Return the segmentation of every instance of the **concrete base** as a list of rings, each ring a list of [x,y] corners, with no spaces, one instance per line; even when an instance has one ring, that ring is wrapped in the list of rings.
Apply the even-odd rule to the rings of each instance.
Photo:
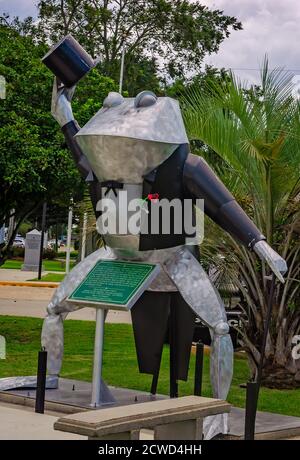
[[[255,439],[281,439],[300,435],[300,417],[289,416],[273,413],[258,411],[256,416]],[[240,438],[244,438],[245,414],[245,410],[240,408],[232,407],[231,412],[229,415],[230,435],[240,439]]]
[[[47,389],[45,397],[46,402],[53,402],[65,405],[74,406],[78,408],[87,409],[91,410],[91,383],[82,381],[66,379],[60,378],[58,389]],[[120,406],[150,401],[154,399],[167,399],[167,396],[158,395],[154,397],[148,393],[135,390],[126,389],[109,386],[108,388],[115,401],[112,405]],[[28,390],[20,389],[18,390],[13,390],[5,391],[5,395],[20,396],[27,399],[35,399],[35,389]]]
[[[21,270],[23,271],[27,271],[38,272],[39,268],[39,266],[37,265],[23,264]],[[44,271],[44,266],[42,266],[42,271]]]
[[[78,412],[91,409],[90,405],[91,395],[91,383],[82,381],[65,379],[60,378],[59,381],[59,388],[56,390],[46,390],[46,401],[53,410],[68,413]],[[300,417],[296,417],[264,412],[258,412],[256,420],[256,439],[277,439],[288,438],[294,436],[300,436]],[[116,401],[112,407],[132,404],[150,401],[154,399],[168,399],[167,395],[157,395],[154,397],[148,393],[135,390],[119,388],[109,386],[109,389]],[[34,405],[35,395],[35,390],[12,390],[10,391],[0,392],[0,400],[29,406]],[[230,429],[229,438],[234,439],[241,439],[244,435],[244,427],[245,413],[244,409],[232,407],[229,417],[229,423]],[[131,434],[126,435],[131,437]]]

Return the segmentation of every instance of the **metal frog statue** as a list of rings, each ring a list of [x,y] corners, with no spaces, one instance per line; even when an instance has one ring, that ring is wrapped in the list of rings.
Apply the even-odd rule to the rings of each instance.
[[[189,143],[178,102],[170,97],[158,97],[150,91],[144,91],[133,98],[124,98],[120,93],[110,93],[105,100],[102,109],[81,129],[73,117],[71,102],[74,89],[61,84],[55,79],[52,101],[52,114],[59,124],[81,174],[89,184],[91,197],[99,227],[103,224],[98,202],[103,198],[111,198],[118,205],[118,195],[125,190],[130,198],[144,200],[150,194],[169,200],[203,199],[205,213],[222,228],[266,262],[281,281],[286,270],[286,263],[268,244],[263,236],[203,159],[190,153]],[[108,234],[104,235],[105,247],[96,251],[76,266],[56,291],[48,307],[42,333],[42,345],[48,350],[48,375],[55,381],[60,371],[63,353],[63,320],[74,307],[67,302],[67,298],[99,259],[115,259],[160,263],[161,270],[157,277],[132,308],[131,313],[139,367],[140,372],[156,375],[158,371],[171,309],[175,312],[176,350],[176,379],[186,381],[195,319],[196,315],[209,327],[212,338],[210,360],[213,394],[215,398],[226,399],[231,383],[233,368],[233,349],[223,302],[200,263],[197,245],[186,244],[187,235],[184,230],[180,233],[174,231],[175,223],[171,217],[170,230],[166,235],[160,225],[159,232],[134,234]],[[226,414],[206,419],[204,431],[207,439],[220,432],[226,433],[228,429]],[[122,209],[116,207],[117,218]]]

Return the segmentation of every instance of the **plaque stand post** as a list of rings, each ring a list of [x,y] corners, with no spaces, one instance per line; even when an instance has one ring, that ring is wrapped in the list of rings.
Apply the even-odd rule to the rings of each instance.
[[[105,309],[99,308],[96,311],[95,341],[94,348],[94,363],[93,370],[92,393],[92,397],[91,406],[96,407],[101,405],[101,391],[102,359],[103,351],[104,331],[105,313]]]
[[[81,307],[86,306],[96,308],[96,322],[94,352],[94,359],[91,406],[94,408],[107,404],[111,404],[116,402],[107,386],[101,377],[102,371],[103,340],[104,338],[104,323],[107,312],[110,308],[121,311],[129,311],[160,271],[160,266],[157,264],[150,264],[135,262],[108,260],[103,259],[98,261],[71,295],[66,299],[70,302]]]

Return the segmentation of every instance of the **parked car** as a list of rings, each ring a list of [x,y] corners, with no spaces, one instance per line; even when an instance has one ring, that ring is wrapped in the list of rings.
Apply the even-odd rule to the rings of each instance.
[[[55,247],[55,243],[56,245],[55,239],[50,239],[52,240],[48,240],[47,247],[49,249],[54,249]]]
[[[23,237],[16,236],[16,237],[13,242],[13,247],[25,248],[25,241]]]

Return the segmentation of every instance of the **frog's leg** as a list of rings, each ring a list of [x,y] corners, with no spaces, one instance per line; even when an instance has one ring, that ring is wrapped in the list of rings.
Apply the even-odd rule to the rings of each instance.
[[[209,327],[212,339],[211,353],[210,358],[210,374],[214,397],[220,399],[226,399],[231,383],[233,371],[233,348],[231,339],[224,305],[219,294],[210,281],[208,276],[200,264],[187,248],[182,248],[176,253],[174,257],[168,260],[165,265],[165,269],[177,287],[184,299],[202,321]],[[204,435],[208,439],[219,433],[228,433],[227,413],[219,416],[207,417],[204,426]]]
[[[67,297],[71,294],[84,278],[98,260],[114,258],[113,252],[109,249],[101,248],[87,257],[81,262],[65,277],[63,281],[56,290],[47,308],[47,315],[45,318],[42,331],[42,346],[48,351],[47,360],[48,373],[46,381],[46,388],[58,388],[58,377],[62,364],[64,345],[63,322],[69,312],[76,310],[80,308],[66,302]],[[36,384],[37,380],[36,376],[28,376],[24,377],[12,377],[0,379],[0,391],[19,388],[36,388]]]
[[[83,308],[79,306],[75,306],[65,301],[68,297],[83,280],[98,260],[109,259],[115,258],[110,249],[101,248],[90,255],[77,265],[73,269],[64,279],[54,294],[47,308],[47,315],[44,320],[41,339],[42,345],[48,352],[47,366],[48,376],[58,377],[61,368],[64,348],[64,344],[63,321],[69,312]]]

